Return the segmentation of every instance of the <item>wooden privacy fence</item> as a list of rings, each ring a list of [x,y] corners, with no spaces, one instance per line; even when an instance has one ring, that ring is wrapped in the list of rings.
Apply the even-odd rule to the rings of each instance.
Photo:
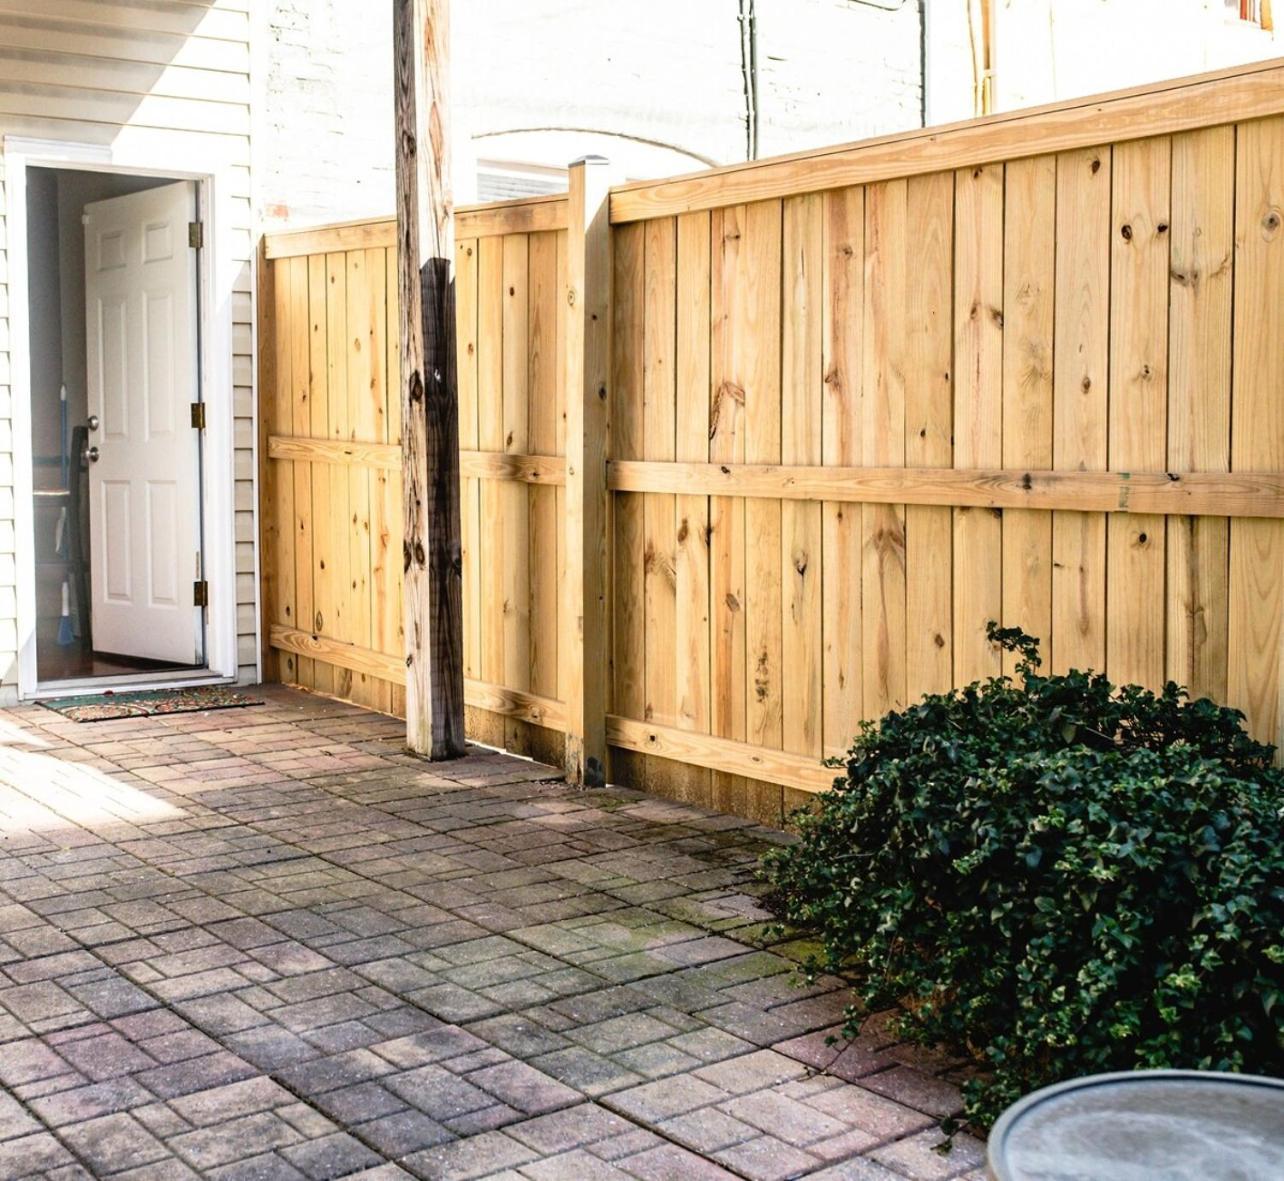
[[[983,629],[990,618],[1039,635],[1050,668],[1090,667],[1154,687],[1171,678],[1244,710],[1257,737],[1282,738],[1284,565],[1284,66],[1276,62],[1047,109],[609,191],[609,224],[595,213],[593,178],[573,170],[571,196],[470,208],[457,215],[466,674],[472,734],[559,761],[567,728],[589,755],[604,731],[614,780],[769,820],[831,779],[820,759],[844,751],[862,719],[1005,668]],[[395,711],[400,664],[395,408],[386,401],[387,314],[390,223],[374,223],[269,238],[266,251],[264,445],[265,608],[282,677]]]

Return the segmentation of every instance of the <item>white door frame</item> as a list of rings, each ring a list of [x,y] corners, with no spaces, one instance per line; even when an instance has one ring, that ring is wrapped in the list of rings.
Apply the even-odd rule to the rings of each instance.
[[[207,413],[202,456],[202,509],[204,516],[204,561],[211,602],[206,619],[206,667],[198,676],[143,672],[127,677],[59,683],[58,692],[96,692],[108,682],[118,688],[134,682],[150,686],[236,679],[237,669],[232,334],[233,269],[229,263],[228,237],[231,183],[224,174],[174,168],[171,159],[102,145],[5,137],[3,161],[7,201],[12,383],[19,696],[26,700],[41,694],[37,671],[31,411],[26,169],[38,167],[152,176],[195,181],[205,236],[198,276],[200,311],[200,386]]]

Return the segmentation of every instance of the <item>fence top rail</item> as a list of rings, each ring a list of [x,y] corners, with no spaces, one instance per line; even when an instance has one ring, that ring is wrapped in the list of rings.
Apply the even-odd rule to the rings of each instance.
[[[270,260],[366,248],[394,246],[396,242],[396,218],[385,216],[288,229],[264,235],[265,255]]]
[[[264,235],[266,256],[269,260],[372,247],[396,246],[396,218],[392,214],[340,222],[286,229]],[[567,195],[562,193],[492,203],[461,205],[455,209],[455,232],[458,239],[515,233],[565,229],[567,224]]]
[[[557,194],[489,203],[458,206],[455,211],[455,232],[458,239],[505,234],[567,229],[568,193]]]
[[[611,191],[610,220],[621,223],[928,173],[1196,129],[1284,112],[1284,57],[1213,72],[964,121],[677,176],[616,186]]]
[[[487,214],[509,210],[515,211],[545,205],[565,204],[568,199],[567,191],[535,196],[512,198],[493,202],[461,203],[455,207],[455,216],[467,216],[477,214]]]

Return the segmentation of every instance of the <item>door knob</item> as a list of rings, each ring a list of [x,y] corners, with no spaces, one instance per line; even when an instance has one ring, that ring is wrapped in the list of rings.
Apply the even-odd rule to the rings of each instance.
[[[90,462],[98,462],[100,454],[98,446],[89,446],[85,452],[85,458]]]
[[[89,415],[87,422],[87,426],[90,431],[94,431],[98,430],[100,422],[98,415]]]

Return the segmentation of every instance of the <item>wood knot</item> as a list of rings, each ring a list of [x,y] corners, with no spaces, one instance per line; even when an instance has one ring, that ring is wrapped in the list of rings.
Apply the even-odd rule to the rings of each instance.
[[[1125,223],[1125,224],[1121,226],[1120,233],[1122,238],[1127,241],[1131,240],[1133,236],[1133,231],[1130,224]]]
[[[771,685],[770,664],[768,654],[764,651],[760,651],[757,656],[755,667],[755,694],[758,701],[766,701],[769,697]]]
[[[1102,165],[1100,158],[1093,158],[1090,167],[1091,173],[1094,175],[1100,171]]]
[[[714,438],[720,428],[722,414],[729,403],[732,408],[745,406],[745,393],[743,388],[730,380],[724,380],[720,384],[714,397],[710,418],[709,438]]]
[[[728,609],[733,612],[738,612],[740,609],[740,603],[738,597],[733,593],[728,593],[725,597],[725,603]]]
[[[1092,384],[1090,377],[1084,376],[1081,382],[1081,388],[1084,393],[1086,393],[1090,391]]]

